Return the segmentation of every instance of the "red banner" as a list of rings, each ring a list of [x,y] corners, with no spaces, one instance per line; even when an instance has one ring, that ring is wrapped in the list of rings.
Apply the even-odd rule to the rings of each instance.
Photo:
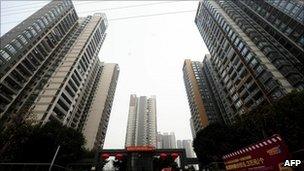
[[[234,170],[242,171],[253,170],[261,170],[266,171],[285,170],[289,168],[282,168],[282,164],[286,159],[290,159],[290,157],[287,146],[285,144],[282,139],[279,135],[273,135],[273,136],[257,143],[238,150],[229,154],[222,156],[225,163],[226,169],[227,171]]]
[[[137,152],[144,151],[154,151],[155,149],[155,147],[153,146],[148,146],[150,145],[146,146],[130,146],[126,147],[127,152],[128,151],[130,151],[134,152],[132,151],[136,152],[139,151]]]

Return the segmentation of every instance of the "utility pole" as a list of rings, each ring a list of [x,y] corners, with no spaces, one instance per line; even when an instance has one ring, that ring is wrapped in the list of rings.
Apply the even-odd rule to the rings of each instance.
[[[49,171],[53,170],[52,169],[52,167],[55,161],[57,155],[60,148],[60,145],[58,146],[53,158],[49,168]]]

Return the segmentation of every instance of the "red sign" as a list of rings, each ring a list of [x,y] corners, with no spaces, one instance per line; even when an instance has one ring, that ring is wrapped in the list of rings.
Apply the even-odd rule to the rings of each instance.
[[[259,170],[268,171],[281,170],[282,164],[284,161],[290,157],[287,146],[285,144],[282,139],[279,135],[273,135],[273,136],[255,144],[246,147],[238,150],[229,154],[223,156],[223,160],[224,160],[227,171],[234,170],[242,171],[253,170]]]
[[[126,147],[126,150],[130,152],[139,152],[146,151],[147,152],[156,150],[155,149],[155,147],[153,146],[147,145],[149,146],[130,146]]]

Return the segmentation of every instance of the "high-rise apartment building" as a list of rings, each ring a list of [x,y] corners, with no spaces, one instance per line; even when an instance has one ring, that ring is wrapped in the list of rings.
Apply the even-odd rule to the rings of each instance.
[[[13,114],[24,115],[28,112],[29,108],[34,102],[38,95],[42,90],[46,83],[62,61],[71,47],[75,40],[82,31],[86,23],[90,19],[88,18],[83,21],[84,26],[81,24],[71,1],[53,1],[46,5],[1,37],[0,64],[0,115],[1,119],[8,119]]]
[[[158,133],[157,136],[157,148],[160,149],[175,149],[176,147],[176,141],[174,132],[169,132],[171,133],[162,133],[164,134]]]
[[[214,95],[212,89],[213,88],[209,83],[203,69],[202,63],[197,61],[191,61],[189,58],[184,61],[183,71],[184,81],[188,99],[189,104],[191,113],[191,119],[195,132],[197,132],[201,129],[205,127],[210,123],[218,121],[218,123],[222,121],[219,108],[214,98]]]
[[[223,111],[222,116],[226,123],[234,122],[237,117],[251,110],[262,103],[269,103],[282,97],[287,93],[295,89],[303,89],[304,85],[303,68],[303,46],[302,41],[303,37],[303,17],[302,15],[303,3],[299,1],[273,1],[229,0],[226,1],[220,0],[209,1],[205,0],[199,3],[197,12],[195,22],[209,50],[211,57],[205,60],[204,62],[210,72],[210,76],[218,83],[217,89],[221,102]],[[290,14],[294,8],[294,14]],[[276,21],[280,23],[277,26]],[[285,7],[280,8],[280,5]]]
[[[102,72],[100,76],[98,81],[94,82],[95,86],[95,93],[91,92],[91,101],[90,105],[86,106],[88,109],[87,119],[86,120],[83,129],[83,134],[86,140],[85,147],[90,150],[94,149],[94,150],[102,148],[104,143],[106,133],[112,105],[116,88],[119,72],[119,68],[117,64],[107,63],[103,65]]]
[[[192,144],[192,140],[177,140],[177,148],[181,149],[185,149],[186,153],[186,156],[189,158],[194,158],[196,157],[194,152],[193,149]]]
[[[138,97],[134,94],[133,93],[130,97],[129,111],[127,127],[126,136],[125,147],[132,146],[143,146],[150,145],[156,147],[157,145],[156,137],[157,133],[156,107],[156,98],[157,97],[153,96],[149,98],[145,96],[142,96]]]
[[[162,149],[162,140],[163,142],[162,138],[163,140],[162,136],[163,137],[161,133],[159,132],[157,132],[156,141],[157,142],[156,145],[157,149]]]
[[[91,149],[94,148],[102,147],[104,136],[107,126],[110,111],[118,74],[118,66],[113,64],[104,64],[99,61],[98,54],[106,35],[107,21],[105,15],[101,14],[96,14],[79,19],[72,3],[70,0],[64,1],[52,1],[1,37],[0,64],[0,119],[8,122],[11,116],[16,115],[33,123],[39,124],[43,124],[51,120],[55,120],[67,126],[84,132],[87,139],[87,148]]]

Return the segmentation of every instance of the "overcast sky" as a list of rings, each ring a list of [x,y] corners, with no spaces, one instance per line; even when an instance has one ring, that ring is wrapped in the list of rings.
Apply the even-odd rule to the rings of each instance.
[[[164,1],[125,1],[121,2],[115,1],[75,1],[74,4],[79,17],[90,15],[96,12],[103,12],[107,15],[108,21],[107,36],[103,45],[100,51],[99,58],[108,63],[118,63],[120,67],[120,73],[111,114],[104,148],[123,148],[125,139],[129,101],[130,94],[145,95],[145,96],[156,95],[157,105],[157,121],[158,131],[165,132],[174,132],[177,139],[192,139],[190,128],[190,113],[183,81],[182,67],[184,59],[188,58],[195,60],[202,61],[204,56],[208,51],[195,25],[194,20],[198,1],[172,1],[168,2]],[[49,1],[1,1],[1,36],[44,5]],[[165,15],[151,15],[154,14],[163,14],[168,13]]]

